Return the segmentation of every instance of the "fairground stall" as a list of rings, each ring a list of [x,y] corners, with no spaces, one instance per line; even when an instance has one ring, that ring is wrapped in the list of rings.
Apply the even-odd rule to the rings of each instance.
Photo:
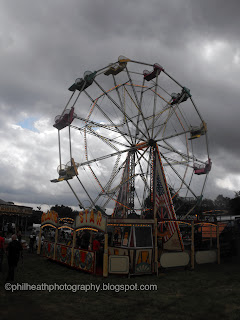
[[[102,273],[103,271],[102,265],[97,265],[98,255],[100,255],[102,251],[100,245],[97,251],[93,245],[96,237],[100,239],[100,234],[103,238],[107,236],[107,218],[102,216],[101,212],[97,212],[86,210],[84,211],[80,211],[75,220],[68,218],[58,219],[58,214],[53,211],[48,211],[47,213],[43,213],[41,220],[41,225],[40,234],[44,233],[44,238],[42,249],[40,248],[41,244],[39,240],[38,249],[38,254],[42,253],[43,256],[59,262],[90,273]]]
[[[159,268],[188,267],[194,269],[195,264],[216,263],[220,263],[220,246],[219,237],[226,224],[213,223],[194,221],[175,221],[166,220],[158,223],[157,232],[157,237],[155,237],[155,224],[153,219],[118,219],[105,217],[100,211],[89,210],[79,211],[79,213],[75,220],[68,218],[58,219],[58,215],[54,211],[50,211],[42,215],[42,221],[39,240],[43,233],[45,238],[41,249],[41,241],[39,241],[38,248],[38,254],[61,263],[86,272],[106,276],[110,274],[134,275],[149,274],[158,274]],[[168,236],[167,231],[161,231],[161,225],[174,223],[180,226],[184,247],[184,251],[177,248],[179,244],[176,236],[172,237],[170,242],[165,242],[164,238]]]
[[[0,230],[4,232],[5,236],[12,233],[13,232],[17,233],[20,230],[26,234],[28,217],[32,217],[31,216],[33,212],[33,208],[31,207],[15,205],[14,203],[10,202],[6,202],[0,199]],[[15,225],[15,227],[14,228],[11,226]]]
[[[195,219],[196,220],[184,220],[186,221],[179,220],[173,222],[178,224],[179,228],[181,231],[181,235],[184,247],[183,251],[170,250],[166,250],[167,248],[164,244],[164,234],[159,233],[158,235],[161,243],[159,247],[159,268],[183,267],[187,267],[194,269],[196,264],[203,264],[216,263],[220,264],[220,233],[225,229],[226,224],[218,223],[212,223]],[[168,224],[174,221],[169,221],[165,220],[158,223],[161,225]]]
[[[147,274],[154,272],[153,258],[154,254],[153,232],[154,220],[148,220],[142,221],[138,219],[109,219],[102,215],[101,211],[88,210],[80,211],[75,220],[67,218],[59,219],[57,213],[53,211],[43,213],[41,221],[41,226],[39,239],[44,235],[44,241],[41,249],[41,241],[39,240],[38,249],[38,254],[42,254],[43,256],[80,270],[95,274],[100,274],[106,276],[110,273],[114,274]]]
[[[156,272],[156,264],[154,267],[154,242],[153,238],[154,232],[154,220],[148,219],[116,219],[108,219],[108,262],[109,268],[108,272],[114,274],[127,274],[131,275],[150,274]]]

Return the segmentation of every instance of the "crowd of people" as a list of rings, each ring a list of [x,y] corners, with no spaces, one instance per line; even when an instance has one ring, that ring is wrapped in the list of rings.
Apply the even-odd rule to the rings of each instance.
[[[29,250],[30,253],[34,253],[38,246],[39,235],[37,235],[36,230],[32,230],[32,231],[29,237],[29,241],[22,241],[22,232],[20,227],[15,227],[13,228],[11,222],[2,227],[3,231],[0,231],[0,273],[2,271],[3,262],[5,255],[8,263],[8,273],[6,281],[14,281],[14,273],[20,259],[21,257],[23,260],[23,247]],[[42,234],[41,240],[43,243],[44,237]]]
[[[14,276],[15,268],[17,267],[20,257],[23,257],[23,253],[22,255],[23,249],[21,244],[21,240],[19,240],[16,234],[12,234],[11,239],[11,240],[6,246],[5,239],[3,236],[3,234],[1,231],[0,236],[0,272],[2,272],[2,267],[4,255],[6,254],[8,262],[8,273],[6,281],[12,281],[14,280]]]
[[[39,242],[39,235],[35,229],[32,230],[29,236],[29,241],[22,241],[22,234],[20,228],[11,228],[12,224],[8,224],[0,233],[0,272],[2,272],[2,268],[4,257],[6,256],[8,264],[8,272],[6,281],[14,281],[14,276],[15,270],[19,262],[20,258],[23,258],[23,244],[29,243],[25,248],[28,249],[29,253],[33,253],[37,250]],[[103,252],[103,244],[104,240],[101,234],[97,234],[93,233],[91,237],[91,232],[84,230],[77,233],[76,238],[75,247],[80,249],[87,250],[91,250],[96,252],[96,260],[97,264],[101,263],[102,259],[101,259]],[[72,246],[73,237],[73,233],[63,229],[59,232],[58,237],[58,242],[67,245]],[[51,229],[42,230],[41,239],[41,248],[44,241],[45,240],[55,241],[55,230]]]

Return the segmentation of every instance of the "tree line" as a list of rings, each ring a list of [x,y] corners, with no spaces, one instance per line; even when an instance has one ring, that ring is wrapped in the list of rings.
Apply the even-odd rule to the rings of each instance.
[[[186,214],[194,205],[195,207],[192,213],[202,217],[202,214],[209,211],[213,211],[222,210],[226,212],[226,215],[240,215],[240,191],[236,191],[234,198],[225,197],[221,194],[217,196],[215,200],[205,198],[197,200],[182,198],[178,196],[174,197],[173,200],[174,205],[177,216],[180,218]]]
[[[178,218],[183,218],[194,206],[194,210],[190,213],[193,215],[197,215],[200,219],[203,217],[203,213],[210,211],[223,210],[230,215],[240,215],[240,191],[236,191],[234,198],[225,197],[221,194],[217,196],[215,200],[205,198],[201,199],[195,200],[191,198],[183,198],[177,195],[173,197],[173,202],[176,214]],[[51,209],[58,213],[59,218],[69,217],[74,219],[78,215],[78,211],[74,210],[68,206],[60,205],[56,205],[51,207]],[[34,211],[32,216],[29,219],[29,223],[41,223],[41,217],[42,211]],[[147,198],[144,205],[151,201]]]

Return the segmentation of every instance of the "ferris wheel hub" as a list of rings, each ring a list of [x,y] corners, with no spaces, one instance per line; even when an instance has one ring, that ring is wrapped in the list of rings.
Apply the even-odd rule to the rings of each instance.
[[[153,139],[149,139],[148,144],[149,146],[154,147],[156,145],[156,141]]]

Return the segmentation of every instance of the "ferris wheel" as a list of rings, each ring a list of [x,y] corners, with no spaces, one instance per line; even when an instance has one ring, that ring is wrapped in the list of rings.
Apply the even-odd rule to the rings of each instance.
[[[125,217],[132,213],[144,216],[151,209],[153,198],[154,172],[154,152],[157,152],[172,199],[177,196],[184,198],[201,199],[208,174],[211,169],[211,161],[209,155],[207,135],[207,127],[193,99],[190,90],[176,80],[160,65],[156,63],[152,64],[133,60],[120,55],[117,61],[96,71],[86,71],[82,78],[78,78],[69,89],[72,94],[66,106],[60,115],[56,117],[54,127],[58,128],[59,156],[58,179],[50,180],[53,182],[66,181],[77,199],[80,206],[84,208],[83,200],[87,198],[91,208],[100,208],[118,217]],[[62,139],[68,139],[69,148],[63,147]]]

